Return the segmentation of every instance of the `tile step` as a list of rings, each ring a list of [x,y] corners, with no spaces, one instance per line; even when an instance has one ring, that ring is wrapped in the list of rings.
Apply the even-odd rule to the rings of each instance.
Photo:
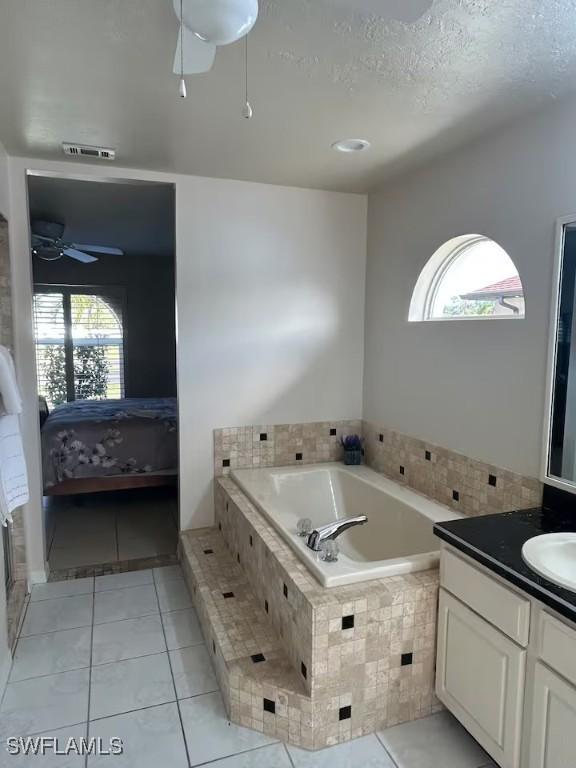
[[[240,564],[235,561],[217,527],[183,532],[181,537],[182,563],[205,636],[208,648],[213,655],[221,684],[236,688],[239,680],[248,689],[265,691],[274,688],[282,689],[287,695],[309,698],[303,683],[295,672],[269,619],[254,595]],[[221,679],[223,673],[229,678],[226,682]],[[220,656],[225,665],[217,663]]]

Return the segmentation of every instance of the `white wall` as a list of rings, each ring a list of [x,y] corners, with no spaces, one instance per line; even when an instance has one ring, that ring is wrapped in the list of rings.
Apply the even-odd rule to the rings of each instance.
[[[9,213],[8,209],[9,201],[8,157],[1,143],[0,144],[0,212],[7,220],[9,217]]]
[[[11,659],[10,652],[8,647],[7,630],[6,597],[4,578],[4,562],[3,539],[2,532],[0,529],[0,694],[1,696],[8,675]],[[8,206],[8,165],[6,155],[0,143],[0,211],[7,220],[9,215]]]
[[[176,183],[177,232],[178,379],[180,411],[181,489],[181,522],[183,528],[204,526],[212,522],[212,430],[216,427],[250,424],[357,418],[361,416],[362,394],[366,231],[366,197],[239,182],[143,172],[100,166],[75,165],[10,158],[10,165],[16,352],[26,405],[24,428],[28,462],[35,497],[26,516],[29,562],[33,573],[43,568],[43,536],[40,505],[40,476],[31,313],[31,270],[27,239],[26,168],[93,177],[110,175]]]
[[[555,218],[576,212],[576,154],[573,147],[576,106],[573,102],[525,119],[464,148],[438,159],[416,173],[388,185],[371,196],[369,204],[364,411],[366,418],[479,459],[533,476],[539,475],[554,244]],[[496,239],[513,258],[522,278],[526,296],[526,319],[447,322],[416,324],[407,322],[410,295],[422,268],[435,249],[452,236],[477,232]]]

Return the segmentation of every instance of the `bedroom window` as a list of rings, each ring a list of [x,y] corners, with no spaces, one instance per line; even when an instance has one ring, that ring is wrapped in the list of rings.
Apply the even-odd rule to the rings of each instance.
[[[122,319],[122,297],[109,289],[104,291],[63,286],[37,286],[34,295],[34,323],[39,395],[45,397],[50,407],[75,400],[96,399],[117,399],[124,397],[124,333]]]

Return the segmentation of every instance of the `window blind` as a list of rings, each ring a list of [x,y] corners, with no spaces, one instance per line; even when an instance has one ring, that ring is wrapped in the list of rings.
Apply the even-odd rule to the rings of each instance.
[[[121,296],[94,289],[86,290],[65,287],[57,290],[36,291],[34,297],[34,320],[39,394],[43,395],[51,407],[76,399],[116,399],[124,396],[124,338]]]

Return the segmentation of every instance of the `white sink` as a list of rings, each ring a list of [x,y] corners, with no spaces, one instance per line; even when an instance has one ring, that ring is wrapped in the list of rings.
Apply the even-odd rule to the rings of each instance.
[[[522,549],[522,556],[525,562],[535,571],[550,581],[569,590],[576,592],[576,533],[569,532],[540,535],[526,541]]]

